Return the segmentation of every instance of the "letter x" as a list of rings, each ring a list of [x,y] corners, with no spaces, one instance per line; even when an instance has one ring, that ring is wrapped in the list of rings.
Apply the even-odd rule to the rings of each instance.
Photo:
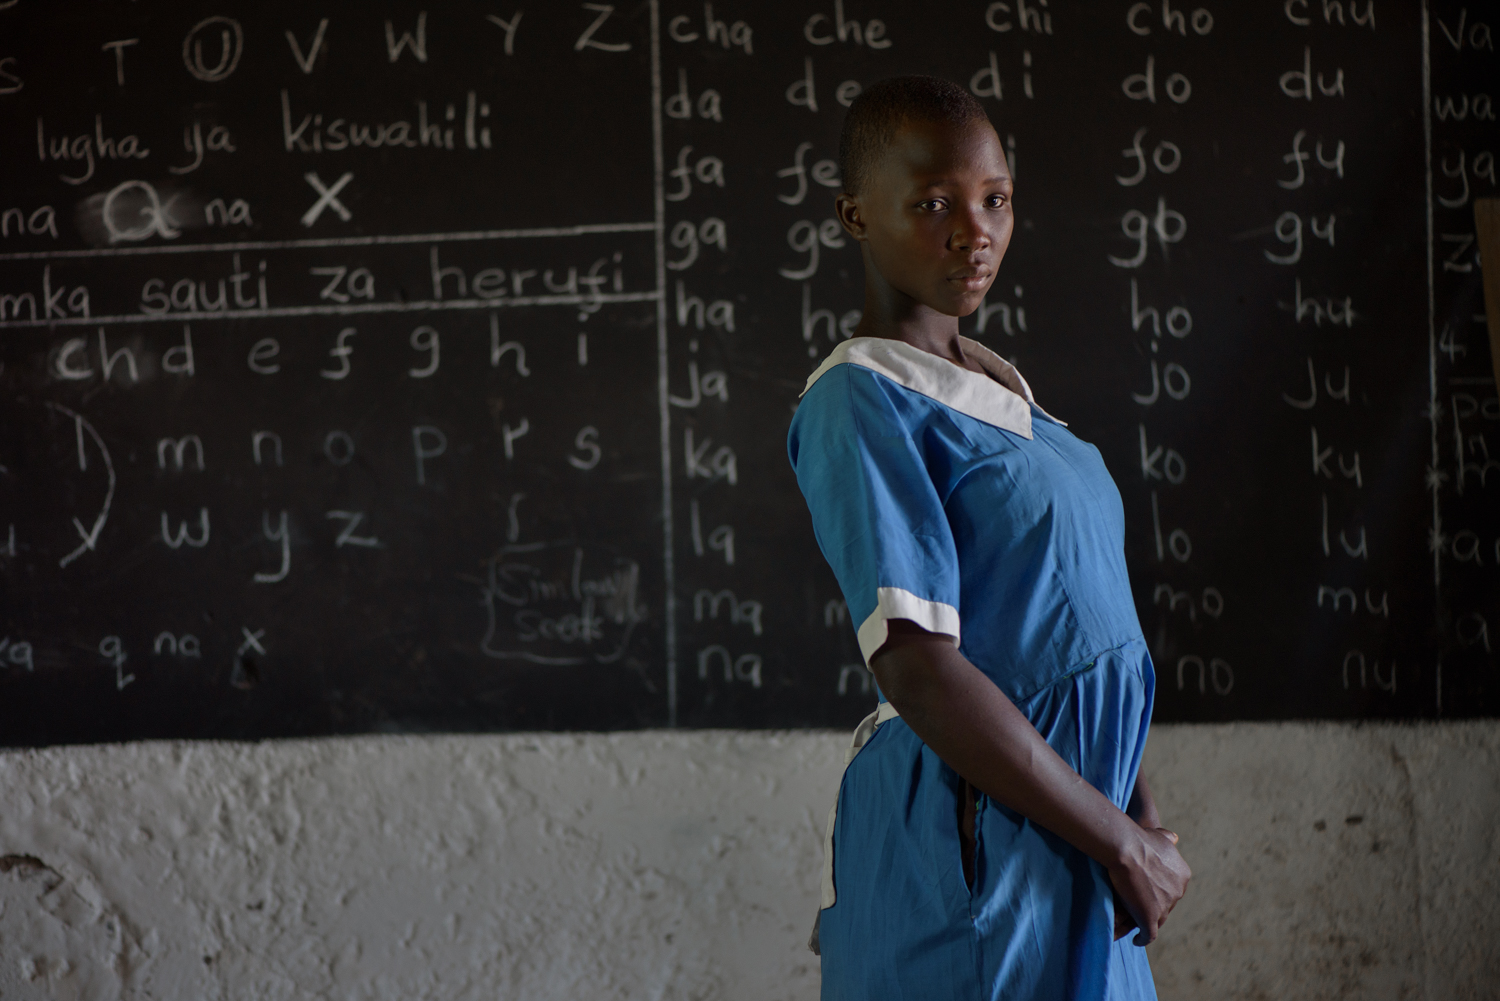
[[[259,641],[265,635],[265,629],[256,629],[253,633],[247,628],[242,626],[242,633],[245,639],[237,651],[237,655],[244,655],[248,650],[253,649],[257,652],[264,655],[266,651]]]
[[[305,180],[320,194],[319,200],[301,217],[301,222],[304,227],[311,227],[320,216],[325,208],[330,208],[344,221],[350,221],[351,213],[336,196],[353,178],[352,172],[346,172],[330,187],[325,186],[315,171],[304,174]]]

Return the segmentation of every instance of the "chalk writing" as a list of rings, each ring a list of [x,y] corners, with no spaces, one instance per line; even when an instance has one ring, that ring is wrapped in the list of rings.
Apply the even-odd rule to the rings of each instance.
[[[1132,0],[1111,11],[1019,0],[919,11],[880,0],[810,0],[798,7],[713,0],[498,5],[485,10],[205,9],[171,25],[124,6],[84,39],[59,5],[31,10],[46,46],[0,50],[0,110],[18,147],[0,225],[0,571],[15,608],[0,624],[0,728],[20,742],[146,734],[145,679],[159,716],[261,737],[274,717],[293,730],[852,724],[876,693],[847,608],[821,557],[786,461],[785,436],[807,374],[863,322],[865,252],[833,216],[844,182],[835,141],[844,112],[871,82],[910,71],[951,77],[992,111],[1015,190],[1013,239],[992,287],[958,328],[1021,367],[1037,399],[1098,448],[1116,484],[1136,607],[1163,680],[1156,711],[1167,720],[1493,711],[1469,685],[1495,666],[1487,624],[1500,613],[1500,400],[1489,365],[1475,204],[1497,194],[1493,16],[1482,4],[1436,0],[1419,9],[1360,0],[1285,0],[1230,15],[1213,0]],[[27,700],[111,677],[120,695],[118,721],[71,717]],[[183,711],[207,679],[220,693]],[[1046,441],[1005,439],[1026,455]]]
[[[626,655],[633,632],[646,617],[648,609],[640,599],[640,567],[635,561],[619,556],[608,546],[560,543],[507,544],[488,563],[488,579],[481,593],[489,621],[479,647],[487,657],[549,665],[614,664]]]

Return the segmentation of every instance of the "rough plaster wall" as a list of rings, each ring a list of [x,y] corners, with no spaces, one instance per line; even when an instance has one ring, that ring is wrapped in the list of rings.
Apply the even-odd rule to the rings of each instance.
[[[847,738],[840,734],[705,733],[353,739],[259,744],[142,744],[0,753],[0,998],[323,999],[814,999],[818,965],[803,945],[816,904],[821,828]],[[1167,822],[1181,832],[1196,880],[1152,954],[1162,998],[1482,998],[1500,993],[1500,724],[1425,726],[1254,725],[1157,727],[1146,758]]]
[[[1162,998],[1290,998],[1429,999],[1500,998],[1500,723],[1419,726],[1257,725],[1159,727],[1153,732],[1145,763],[1165,821],[1179,832],[1196,877],[1152,955]]]
[[[380,738],[261,744],[142,744],[0,755],[0,851],[13,857],[0,885],[0,997],[241,999],[386,998],[394,999],[801,998],[816,996],[817,961],[801,948],[816,907],[819,817],[836,776],[834,735],[645,734],[603,736]]]

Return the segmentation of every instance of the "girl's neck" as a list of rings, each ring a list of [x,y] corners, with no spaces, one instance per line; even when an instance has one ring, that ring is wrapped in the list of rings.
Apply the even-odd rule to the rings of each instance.
[[[938,312],[887,286],[881,288],[872,282],[867,282],[864,311],[854,335],[898,340],[970,370],[982,372],[982,366],[963,349],[959,332],[958,318]]]

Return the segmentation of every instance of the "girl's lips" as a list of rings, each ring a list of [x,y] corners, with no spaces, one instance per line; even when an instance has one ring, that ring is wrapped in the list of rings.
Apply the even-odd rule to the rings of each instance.
[[[983,288],[988,282],[990,278],[989,272],[971,270],[962,272],[950,277],[950,281],[961,283],[966,290],[977,290]]]

